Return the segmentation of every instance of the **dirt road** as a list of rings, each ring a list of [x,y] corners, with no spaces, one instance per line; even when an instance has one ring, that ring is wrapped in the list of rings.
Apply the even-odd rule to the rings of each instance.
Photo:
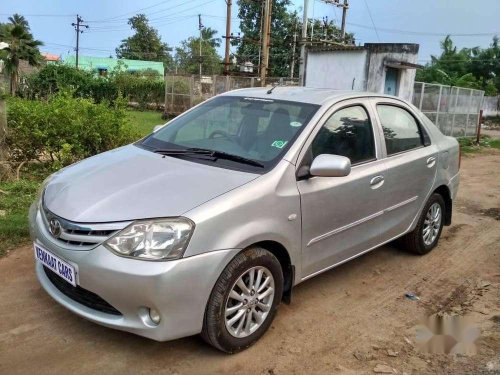
[[[500,153],[493,150],[488,153],[462,159],[462,182],[454,213],[453,226],[445,228],[439,246],[429,255],[422,257],[413,256],[390,246],[385,246],[302,284],[295,289],[292,305],[282,305],[270,331],[254,346],[245,352],[231,356],[213,350],[196,337],[161,343],[101,327],[77,317],[54,302],[41,288],[35,280],[31,247],[22,247],[0,260],[0,374],[176,373],[181,374],[221,373],[284,374],[374,374],[374,367],[384,364],[401,374],[500,374]],[[442,354],[423,354],[415,349],[415,327],[421,315],[441,311],[470,316],[481,329],[481,337],[476,341],[478,354],[474,356],[453,356]],[[420,295],[421,301],[411,301],[403,296],[408,290]]]

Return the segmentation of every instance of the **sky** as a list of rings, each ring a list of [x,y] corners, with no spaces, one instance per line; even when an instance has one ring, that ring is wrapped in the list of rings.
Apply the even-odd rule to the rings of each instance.
[[[74,53],[75,33],[71,23],[76,21],[77,13],[90,25],[80,37],[81,55],[100,56],[113,55],[121,40],[132,34],[126,19],[139,12],[147,14],[151,25],[158,29],[162,39],[172,47],[178,46],[182,40],[198,34],[198,14],[202,15],[202,25],[218,30],[220,36],[225,34],[226,0],[143,0],[139,1],[127,0],[2,0],[0,7],[0,22],[6,22],[8,16],[14,13],[25,15],[35,37],[45,43],[41,51],[55,53],[63,57]],[[419,61],[422,65],[429,61],[431,55],[440,55],[439,42],[449,33],[458,47],[489,46],[495,34],[500,36],[500,0],[351,0],[347,18],[347,31],[354,33],[358,43],[377,42],[403,42],[420,44]],[[341,17],[341,9],[317,0],[309,0],[309,17],[321,18],[327,17],[339,25]],[[237,0],[233,0],[233,32],[238,33]],[[304,1],[292,0],[292,8],[302,13]],[[218,52],[223,55],[223,44]]]

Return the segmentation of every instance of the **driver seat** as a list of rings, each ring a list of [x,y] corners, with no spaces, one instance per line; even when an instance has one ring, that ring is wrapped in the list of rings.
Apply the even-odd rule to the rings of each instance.
[[[248,151],[255,143],[257,136],[258,122],[258,118],[254,116],[250,115],[246,115],[243,119],[240,126],[239,137],[239,143],[242,148]]]

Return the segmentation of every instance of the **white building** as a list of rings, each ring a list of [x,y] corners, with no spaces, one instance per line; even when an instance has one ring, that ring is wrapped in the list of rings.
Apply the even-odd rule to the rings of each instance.
[[[407,100],[411,100],[416,71],[421,66],[417,64],[419,44],[387,43],[368,43],[363,46],[354,46],[340,45],[317,47],[309,47],[306,54],[305,67],[305,86],[311,87],[347,90],[367,91],[398,96]]]

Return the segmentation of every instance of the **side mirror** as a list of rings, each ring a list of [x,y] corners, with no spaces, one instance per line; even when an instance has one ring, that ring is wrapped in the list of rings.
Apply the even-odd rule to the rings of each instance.
[[[165,124],[160,124],[162,125],[156,125],[153,129],[153,133],[157,132],[159,130],[165,126]]]
[[[343,156],[327,154],[321,154],[316,157],[313,161],[310,168],[310,176],[327,177],[343,177],[349,175],[351,170],[351,163],[349,158]]]

